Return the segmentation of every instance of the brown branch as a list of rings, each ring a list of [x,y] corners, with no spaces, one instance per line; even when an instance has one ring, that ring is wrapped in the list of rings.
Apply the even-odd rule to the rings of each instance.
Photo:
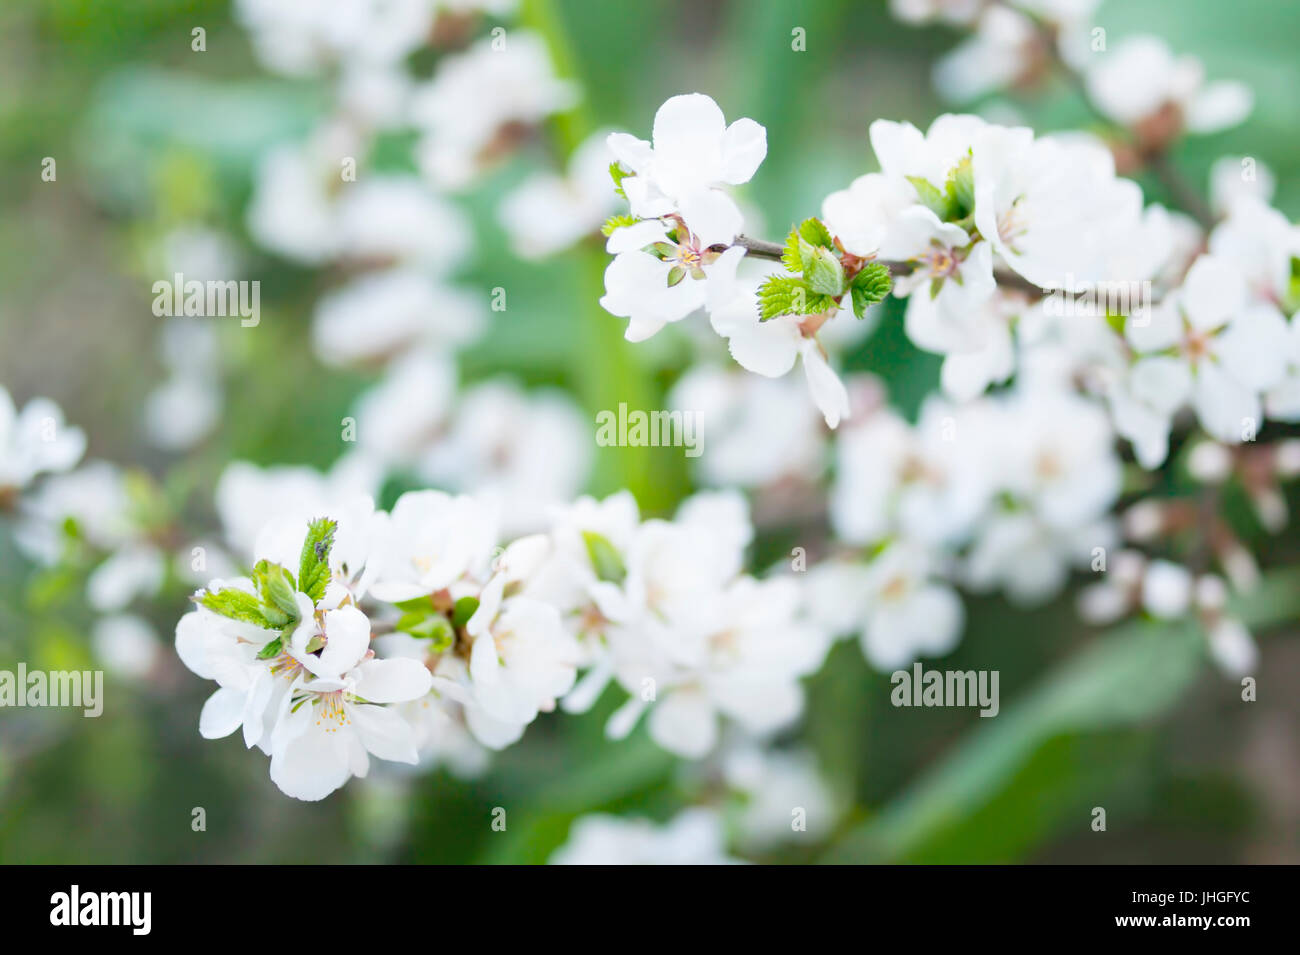
[[[733,244],[746,249],[747,255],[781,262],[784,251],[784,246],[780,244],[752,238],[744,235],[737,235]]]

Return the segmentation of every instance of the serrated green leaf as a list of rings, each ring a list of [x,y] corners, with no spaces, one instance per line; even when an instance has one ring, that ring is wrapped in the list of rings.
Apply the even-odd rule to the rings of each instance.
[[[810,217],[802,222],[798,229],[800,236],[811,245],[829,249],[833,248],[833,239],[827,227],[818,218]]]
[[[844,294],[845,287],[843,266],[837,256],[829,248],[815,247],[812,255],[804,258],[804,278],[811,291],[817,294],[838,298]]]
[[[636,224],[639,220],[635,216],[628,214],[617,214],[609,217],[601,228],[601,233],[607,237],[611,236],[613,232],[620,228],[627,227]]]
[[[320,518],[310,522],[301,553],[297,589],[306,594],[315,602],[321,599],[331,576],[329,561],[338,522],[328,518]]]
[[[787,271],[798,274],[803,271],[801,247],[805,242],[800,235],[798,226],[792,228],[787,238],[781,260]]]
[[[762,283],[758,290],[760,321],[766,321],[781,315],[796,313],[796,308],[806,301],[808,290],[801,277],[771,276]]]
[[[834,297],[812,291],[801,277],[771,276],[758,289],[760,316],[760,321],[766,321],[782,315],[796,315],[815,314],[832,309],[837,304]]]
[[[599,580],[617,583],[621,583],[626,576],[626,568],[619,552],[607,538],[595,531],[583,531],[583,538],[589,558]]]
[[[255,595],[233,588],[228,588],[220,591],[204,593],[197,601],[200,605],[213,612],[225,617],[268,629],[273,629],[278,625],[269,620],[261,602]]]
[[[850,290],[854,312],[858,319],[864,318],[867,308],[884,300],[892,288],[892,278],[888,268],[881,263],[870,262],[854,277]]]

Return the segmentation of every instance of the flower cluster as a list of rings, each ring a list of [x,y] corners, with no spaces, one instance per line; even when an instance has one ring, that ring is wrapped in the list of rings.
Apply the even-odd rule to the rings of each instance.
[[[270,520],[257,535],[251,575],[208,583],[177,628],[177,651],[190,670],[221,685],[204,707],[199,726],[205,737],[225,736],[242,727],[245,743],[271,754],[271,778],[290,796],[317,800],[368,769],[369,756],[414,764],[420,750],[441,756],[464,749],[466,734],[490,750],[512,745],[541,712],[584,710],[615,680],[631,698],[609,719],[608,734],[623,737],[648,708],[651,737],[678,754],[700,758],[715,748],[722,718],[759,737],[789,724],[803,710],[799,678],[819,668],[828,648],[824,633],[805,619],[801,590],[792,577],[758,580],[740,571],[751,532],[743,500],[733,494],[705,494],[687,501],[675,521],[640,521],[634,500],[625,493],[600,501],[584,498],[556,515],[548,532],[517,539],[502,549],[496,510],[486,501],[431,490],[405,493],[386,514],[361,495],[310,522],[288,514]]]
[[[1015,603],[1034,604],[1051,597],[1063,587],[1073,567],[1087,569],[1096,555],[1112,547],[1117,533],[1108,514],[1120,494],[1121,472],[1112,430],[1103,409],[1065,388],[1056,368],[1038,367],[1011,391],[959,405],[936,396],[926,401],[914,426],[887,408],[878,407],[838,434],[836,479],[831,492],[831,518],[838,538],[855,549],[810,570],[813,606],[835,633],[859,632],[865,657],[883,670],[904,664],[921,655],[942,655],[955,646],[965,618],[954,584],[976,591],[1002,589]]]
[[[656,113],[652,143],[616,132],[607,141],[617,161],[611,169],[619,192],[628,198],[631,215],[609,219],[607,250],[615,255],[605,274],[606,293],[600,303],[614,315],[628,318],[627,340],[642,341],[704,307],[716,332],[728,339],[733,357],[748,369],[770,377],[783,376],[802,356],[811,394],[832,428],[847,414],[847,397],[816,334],[835,302],[852,294],[858,314],[883,295],[878,272],[846,273],[823,230],[792,238],[794,256],[803,248],[810,269],[825,274],[825,283],[807,291],[823,317],[760,327],[756,285],[737,275],[747,247],[736,243],[744,222],[740,208],[723,187],[748,183],[767,154],[766,129],[748,118],[727,125],[722,111],[709,96],[694,94],[671,97]]]
[[[858,411],[838,433],[829,506],[838,551],[804,575],[749,576],[742,569],[752,530],[746,501],[733,491],[706,492],[686,501],[673,520],[642,520],[630,494],[567,504],[582,474],[537,484],[566,442],[565,405],[525,400],[507,384],[479,384],[457,400],[453,367],[436,349],[412,345],[415,318],[380,345],[367,333],[337,355],[390,359],[389,374],[356,408],[365,438],[333,477],[298,477],[279,494],[272,473],[231,472],[228,531],[237,557],[255,564],[251,578],[207,588],[184,628],[243,662],[232,669],[183,650],[193,669],[222,683],[204,733],[235,729],[272,754],[272,776],[287,793],[316,799],[366,770],[367,754],[410,762],[422,751],[451,762],[515,743],[541,712],[589,710],[613,683],[625,698],[608,719],[606,735],[621,739],[642,719],[659,746],[690,759],[717,752],[726,725],[761,738],[791,724],[803,710],[801,678],[821,668],[833,636],[857,633],[868,661],[885,669],[952,649],[965,624],[960,591],[1001,591],[1016,604],[1035,604],[1059,594],[1074,570],[1109,573],[1081,597],[1081,612],[1099,622],[1139,610],[1164,619],[1195,615],[1224,667],[1248,669],[1254,644],[1227,608],[1228,582],[1143,548],[1139,506],[1117,516],[1124,480],[1119,439],[1128,439],[1141,466],[1160,466],[1179,410],[1193,407],[1208,435],[1228,444],[1251,441],[1265,414],[1290,421],[1297,393],[1291,266],[1296,230],[1256,190],[1225,195],[1223,220],[1207,235],[1190,219],[1150,204],[1099,139],[1042,135],[967,115],[943,115],[924,132],[907,123],[873,122],[869,135],[881,170],[858,177],[773,247],[743,236],[743,212],[727,190],[751,179],[766,153],[765,131],[747,118],[728,125],[713,99],[697,94],[670,98],[657,113],[650,143],[620,132],[607,135],[615,184],[631,213],[609,219],[605,309],[628,319],[627,338],[640,341],[702,309],[736,361],[759,379],[700,368],[681,380],[672,401],[728,418],[736,434],[783,435],[776,457],[761,453],[774,442],[736,439],[701,465],[717,484],[770,488],[789,481],[815,482],[825,466],[818,428],[780,380],[801,356],[815,405],[831,428]],[[905,301],[903,330],[917,347],[943,356],[941,387],[911,424],[865,379],[839,380],[825,347],[845,340],[840,310],[863,318],[890,293]],[[368,503],[378,475],[395,468],[474,496],[410,491],[385,515]],[[329,587],[313,595],[289,569],[294,547],[325,549]],[[586,186],[569,194],[579,212],[537,255],[574,239],[601,207]],[[1249,590],[1238,545],[1216,555],[1234,589]],[[363,667],[407,676],[366,695]],[[594,144],[579,163],[586,184],[600,165]],[[263,609],[255,631],[235,612],[251,601]],[[1277,511],[1275,485],[1258,485],[1259,506]],[[515,480],[498,466],[503,451],[523,459]],[[326,314],[368,313],[332,300]],[[535,183],[536,203],[561,188]],[[358,323],[334,317],[324,325],[337,331]],[[493,421],[523,423],[499,435]],[[1120,300],[1104,291],[1138,289]]]
[[[254,171],[247,231],[260,248],[324,279],[305,338],[324,365],[376,374],[345,406],[341,454],[329,470],[230,462],[215,487],[219,540],[184,538],[164,483],[98,460],[76,468],[87,442],[53,404],[36,398],[19,411],[0,390],[0,508],[15,510],[20,549],[44,566],[78,552],[99,656],[141,676],[157,642],[135,604],[203,584],[175,631],[179,659],[217,687],[198,717],[203,737],[241,736],[269,756],[271,778],[289,796],[320,800],[377,760],[476,771],[545,713],[600,711],[609,739],[644,732],[719,789],[745,792],[745,837],[757,844],[787,828],[790,780],[825,826],[835,813],[805,760],[759,749],[804,713],[805,678],[822,669],[834,638],[857,635],[869,664],[885,670],[952,650],[965,627],[964,593],[997,592],[1016,606],[1045,602],[1080,572],[1079,615],[1099,625],[1132,616],[1195,621],[1224,670],[1249,674],[1257,662],[1253,640],[1234,604],[1260,577],[1252,550],[1217,505],[1240,490],[1263,531],[1279,533],[1290,519],[1281,486],[1300,474],[1295,441],[1271,439],[1300,413],[1300,230],[1272,206],[1273,176],[1232,156],[1215,165],[1206,209],[1153,204],[1133,177],[1158,167],[1178,135],[1228,128],[1250,112],[1250,95],[1148,37],[1129,37],[1104,56],[1085,55],[1091,0],[895,0],[901,18],[969,26],[975,34],[937,66],[940,93],[964,101],[1034,82],[1066,63],[1102,123],[1091,133],[1038,134],[1006,109],[938,116],[926,129],[880,118],[866,127],[875,163],[770,242],[754,238],[761,218],[737,198],[767,157],[767,130],[699,93],[671,97],[656,111],[649,139],[610,129],[573,137],[556,168],[527,171],[490,206],[517,256],[541,260],[590,239],[610,253],[600,303],[635,342],[700,326],[666,403],[707,417],[708,451],[692,462],[701,491],[671,517],[644,519],[632,493],[582,498],[594,456],[588,423],[565,393],[480,374],[476,360],[521,343],[495,325],[506,299],[464,277],[478,245],[465,196],[532,149],[543,122],[579,102],[539,36],[510,27],[512,0],[427,0],[302,4],[242,0],[235,6],[261,60],[276,73],[329,77],[334,93],[323,118],[300,139],[270,148]],[[160,350],[167,379],[147,400],[149,439],[173,453],[194,446],[222,417],[221,343],[207,326],[169,321]],[[667,825],[583,819],[555,861],[727,861],[719,814],[696,809]],[[893,314],[911,346],[940,358],[935,389],[913,413],[892,406],[874,377],[841,373],[848,351]],[[238,266],[223,237],[191,223],[166,235],[159,269],[224,279]],[[807,531],[815,561],[760,574],[745,571],[756,528]],[[1154,493],[1157,468],[1191,480],[1193,493]],[[406,487],[386,512],[373,502]]]
[[[1148,234],[1166,222],[1162,210],[1146,212],[1139,186],[1118,176],[1109,152],[1096,142],[1035,136],[1029,129],[997,126],[974,116],[943,115],[924,133],[907,123],[876,121],[869,132],[882,171],[866,174],[824,200],[821,219],[810,218],[792,230],[779,254],[785,270],[749,284],[737,275],[741,260],[757,248],[739,237],[743,219],[734,201],[719,187],[748,181],[766,150],[761,128],[746,119],[728,126],[711,98],[695,94],[670,98],[656,116],[654,145],[618,133],[610,137],[620,189],[628,196],[632,216],[610,219],[608,250],[616,255],[606,273],[605,309],[629,318],[627,338],[639,341],[702,307],[738,362],[763,376],[781,377],[802,355],[814,399],[831,428],[848,414],[848,394],[828,364],[819,334],[841,309],[861,317],[890,291],[908,299],[907,330],[918,346],[955,357],[946,376],[954,389],[977,391],[1010,375],[1008,327],[1021,301],[1007,298],[1006,289],[1074,293],[1102,283],[1147,281],[1164,260],[1150,250]]]

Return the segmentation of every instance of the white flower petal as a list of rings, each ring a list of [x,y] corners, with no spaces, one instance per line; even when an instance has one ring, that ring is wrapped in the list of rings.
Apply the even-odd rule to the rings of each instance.
[[[273,752],[270,769],[271,780],[287,795],[306,801],[316,801],[322,799],[342,786],[350,776],[350,769],[346,736],[328,733],[312,724],[308,729],[288,742],[280,749]],[[303,707],[297,715],[305,714],[309,721],[313,715],[309,711],[315,707]]]
[[[246,694],[230,688],[222,687],[213,693],[204,704],[200,716],[200,734],[207,739],[222,738],[231,734],[239,727],[243,719]]]
[[[320,654],[318,668],[312,671],[323,677],[336,677],[354,668],[363,658],[369,648],[370,632],[370,622],[364,613],[354,606],[346,606],[335,610],[327,611],[324,616],[325,645]]]
[[[1253,92],[1245,83],[1232,81],[1222,81],[1206,85],[1185,108],[1185,119],[1188,130],[1195,133],[1212,133],[1239,125],[1249,116],[1254,104]]]
[[[723,135],[721,143],[723,180],[732,185],[748,183],[767,154],[767,140],[765,128],[752,119],[742,118],[732,123]]]
[[[1249,432],[1257,432],[1261,425],[1261,404],[1256,393],[1232,379],[1215,362],[1207,361],[1199,365],[1193,396],[1193,402],[1202,425],[1208,433],[1226,443],[1241,443]]]
[[[380,706],[360,704],[347,706],[348,717],[366,750],[378,758],[399,762],[414,764],[418,759],[413,731],[410,726],[395,710]]]
[[[667,240],[667,229],[659,219],[647,219],[614,230],[609,237],[606,246],[606,251],[614,255],[641,249],[654,243]]]
[[[806,339],[801,349],[805,374],[813,400],[823,415],[828,427],[835,428],[850,415],[848,392],[843,383],[826,361],[815,340]]]
[[[691,232],[699,238],[701,245],[706,247],[718,244],[730,245],[743,226],[743,217],[734,200],[720,190],[706,189],[689,193],[679,198],[678,204],[683,220]]]
[[[356,670],[355,695],[373,703],[393,703],[417,699],[428,693],[432,687],[433,679],[427,668],[417,660],[406,658],[381,659],[363,662]]]
[[[686,758],[697,759],[707,754],[717,742],[717,719],[707,697],[698,690],[677,690],[655,705],[649,717],[649,731],[651,736],[661,747]]]

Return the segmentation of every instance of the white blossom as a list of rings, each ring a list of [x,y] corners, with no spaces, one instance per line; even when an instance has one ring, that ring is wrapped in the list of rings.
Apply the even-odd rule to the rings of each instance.
[[[1211,168],[1209,185],[1211,206],[1219,216],[1229,215],[1238,199],[1250,197],[1266,205],[1272,201],[1277,184],[1275,175],[1265,163],[1253,157],[1224,156],[1214,161]]]
[[[369,756],[412,764],[417,761],[414,733],[396,710],[382,704],[409,702],[426,694],[432,685],[432,675],[417,661],[401,658],[377,660],[369,649],[370,623],[356,607],[346,606],[323,614],[324,648],[312,664],[296,633],[292,651],[309,673],[300,671],[280,700],[276,723],[271,733],[271,778],[287,795],[306,800],[320,799],[341,786],[351,776],[365,776],[369,770]]]
[[[718,294],[710,304],[710,322],[714,330],[727,340],[730,354],[743,368],[768,378],[779,378],[790,372],[798,358],[802,360],[808,392],[830,428],[834,428],[850,414],[847,390],[831,366],[825,350],[817,336],[818,323],[803,316],[783,315],[761,322],[755,276],[727,286],[727,292]],[[724,254],[724,259],[739,250],[733,249]]]
[[[86,448],[86,438],[83,430],[66,425],[62,410],[52,400],[41,398],[32,399],[18,412],[8,391],[0,386],[0,490],[23,489],[39,474],[65,472],[71,469],[80,459]]]
[[[713,486],[762,487],[784,480],[813,480],[822,470],[824,443],[817,412],[798,383],[788,378],[775,379],[731,371],[712,365],[699,365],[687,372],[674,387],[668,398],[670,407],[695,415],[701,433],[707,437],[698,464],[702,481]]]
[[[237,19],[249,31],[259,58],[269,69],[290,75],[309,75],[335,62],[396,62],[417,48],[432,28],[434,3],[430,0],[260,0],[237,0],[235,11]]]
[[[401,267],[366,274],[327,294],[318,302],[312,330],[313,343],[322,360],[332,365],[382,361],[405,350],[421,346],[440,351],[471,342],[479,336],[485,324],[486,305],[466,291],[447,286],[423,272]]]
[[[1248,303],[1245,280],[1240,271],[1214,254],[1199,258],[1189,272],[1184,286],[1154,309],[1148,323],[1129,321],[1125,327],[1128,341],[1141,356],[1131,372],[1129,391],[1136,403],[1148,399],[1137,409],[1112,401],[1118,429],[1139,444],[1146,436],[1144,419],[1137,413],[1165,414],[1160,430],[1167,430],[1168,412],[1189,401],[1195,408],[1202,424],[1212,436],[1230,444],[1249,439],[1262,423],[1261,393],[1280,383],[1285,376],[1289,329],[1274,305]],[[1165,454],[1151,436],[1151,452],[1142,452],[1144,464],[1161,460]]]
[[[677,214],[694,234],[703,237],[706,244],[729,244],[741,227],[742,217],[738,207],[720,187],[748,183],[767,154],[766,129],[747,117],[727,125],[722,111],[711,97],[697,93],[670,97],[656,113],[651,143],[622,132],[609,135],[608,144],[616,159],[633,174],[621,181],[634,215],[646,220]]]
[[[710,250],[713,244],[730,242],[734,235],[689,232],[685,226],[650,219],[616,229],[607,241],[607,250],[616,256],[605,271],[605,293],[599,303],[613,315],[630,319],[624,336],[632,342],[647,340],[667,324],[681,320],[706,305],[712,310],[729,301],[734,293],[736,269],[745,252],[735,245],[720,253]]]
[[[496,512],[490,507],[470,496],[453,496],[442,492],[429,490],[408,492],[400,497],[393,507],[381,541],[376,545],[377,557],[370,592],[376,599],[389,602],[404,601],[448,588],[466,576],[482,576],[488,565],[498,536]]]
[[[586,237],[596,234],[604,221],[617,210],[620,201],[612,186],[609,169],[613,156],[606,142],[608,130],[591,135],[570,156],[564,175],[546,172],[534,173],[505,197],[498,211],[498,219],[510,235],[512,248],[523,258],[541,259],[561,251]]]
[[[479,499],[492,501],[499,512],[502,533],[511,536],[543,529],[548,511],[573,499],[586,481],[592,462],[591,430],[573,401],[561,391],[543,389],[526,392],[509,379],[492,379],[464,390],[446,431],[418,460],[415,470],[438,487],[475,494]]]
[[[1188,130],[1194,133],[1211,133],[1237,125],[1248,116],[1253,104],[1250,88],[1241,83],[1229,81],[1205,83],[1202,63],[1193,56],[1175,57],[1163,40],[1150,34],[1126,37],[1102,55],[1096,56],[1086,75],[1088,94],[1099,111],[1122,125],[1135,126],[1167,108],[1175,109]]]
[[[512,30],[499,50],[495,37],[483,37],[466,50],[442,59],[432,79],[416,89],[411,100],[411,120],[423,134],[416,156],[424,172],[439,189],[458,189],[467,186],[511,145],[510,141],[520,126],[533,126],[552,114],[574,106],[579,92],[572,82],[557,77],[542,39],[526,30]]]

